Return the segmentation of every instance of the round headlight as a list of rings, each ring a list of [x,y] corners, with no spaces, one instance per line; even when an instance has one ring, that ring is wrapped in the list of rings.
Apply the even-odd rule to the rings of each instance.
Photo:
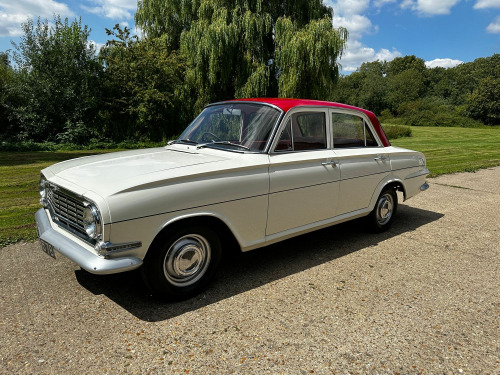
[[[42,199],[45,198],[46,194],[46,180],[44,176],[42,174],[39,181],[39,192],[41,196]]]
[[[84,210],[83,216],[83,220],[84,228],[88,236],[95,239],[99,237],[101,231],[100,220],[99,214],[95,206],[89,204]]]

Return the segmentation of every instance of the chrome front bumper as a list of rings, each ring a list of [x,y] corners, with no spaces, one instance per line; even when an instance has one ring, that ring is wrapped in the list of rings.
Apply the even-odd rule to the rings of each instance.
[[[143,262],[141,259],[134,257],[123,257],[111,259],[107,259],[99,256],[91,252],[69,238],[63,235],[52,228],[46,212],[43,208],[37,211],[35,215],[37,230],[40,239],[48,243],[54,247],[57,252],[65,256],[89,272],[96,274],[109,274],[122,272],[132,270],[141,266]]]

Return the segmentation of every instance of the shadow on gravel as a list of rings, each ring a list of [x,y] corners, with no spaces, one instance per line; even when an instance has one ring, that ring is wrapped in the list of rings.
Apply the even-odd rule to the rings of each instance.
[[[149,295],[142,282],[140,273],[136,271],[112,275],[98,276],[80,270],[75,272],[78,282],[88,290],[97,295],[103,294],[138,318],[145,321],[162,321],[211,304],[271,282],[336,259],[367,247],[374,246],[385,240],[416,229],[439,219],[445,215],[429,211],[419,209],[400,204],[397,219],[389,231],[379,234],[372,234],[363,229],[364,222],[360,220],[351,221],[287,240],[280,243],[246,253],[231,254],[222,262],[218,273],[207,290],[200,295],[186,301],[178,302],[167,302],[156,299]]]

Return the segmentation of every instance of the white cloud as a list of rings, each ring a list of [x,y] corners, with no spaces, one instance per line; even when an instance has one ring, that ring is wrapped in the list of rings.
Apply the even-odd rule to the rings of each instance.
[[[81,8],[88,12],[99,15],[104,16],[108,18],[119,19],[128,19],[132,18],[137,8],[137,0],[87,0],[94,5],[92,6],[81,5]]]
[[[489,33],[495,34],[500,33],[500,16],[497,16],[493,22],[489,24],[486,30]]]
[[[100,50],[105,44],[96,42],[93,40],[88,40],[87,44],[90,46],[91,45],[93,45],[95,48],[97,54]]]
[[[355,14],[353,15],[348,15],[343,17],[337,16],[333,16],[333,26],[336,28],[341,26],[346,28],[349,33],[349,39],[357,40],[361,38],[362,34],[369,33],[372,29],[372,23],[367,17],[362,15]]]
[[[429,16],[438,15],[445,15],[450,13],[452,7],[457,4],[461,0],[405,0],[401,3],[401,7],[405,9],[408,8],[419,13],[421,15]],[[494,0],[478,0],[481,1],[496,1]]]
[[[360,67],[363,62],[369,62],[377,60],[388,61],[403,55],[396,49],[390,50],[383,47],[377,51],[373,48],[364,45],[361,41],[363,35],[378,32],[378,25],[373,25],[370,19],[364,14],[369,10],[370,0],[327,0],[326,3],[334,9],[333,26],[336,28],[341,26],[346,28],[349,33],[349,38],[344,53],[339,61],[342,67],[342,72],[351,72]],[[375,0],[374,5],[379,8],[388,3],[393,3],[398,0]]]
[[[370,47],[364,45],[358,41],[351,41],[353,42],[348,42],[346,50],[340,60],[340,64],[342,65],[342,71],[352,72],[359,68],[363,62],[369,62],[378,60],[383,61],[390,61],[397,57],[402,57],[401,53],[395,49],[391,51],[384,48],[377,51]]]
[[[144,34],[143,30],[140,27],[134,26],[132,33],[132,35],[136,35],[139,39],[143,38]]]
[[[327,1],[327,4],[334,8],[334,14],[345,15],[361,14],[368,9],[370,1],[368,0],[338,0],[334,1]]]
[[[477,0],[476,4],[474,5],[474,9],[496,8],[500,8],[500,0]]]
[[[428,68],[442,67],[445,68],[451,68],[463,63],[463,61],[459,60],[452,59],[446,58],[440,59],[442,58],[438,58],[431,61],[426,61],[425,64]]]
[[[52,19],[53,15],[57,14],[64,18],[65,17],[74,17],[75,15],[66,4],[52,0],[0,0],[0,36],[9,36],[13,37],[22,35],[21,23],[25,22],[29,18],[38,17]]]
[[[398,0],[375,0],[374,3],[375,6],[379,8],[383,6],[388,3],[394,3]]]

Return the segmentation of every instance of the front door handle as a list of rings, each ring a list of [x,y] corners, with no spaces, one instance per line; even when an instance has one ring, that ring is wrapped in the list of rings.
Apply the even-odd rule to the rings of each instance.
[[[373,159],[376,161],[385,161],[389,159],[389,158],[383,155],[380,155],[376,157]]]
[[[332,167],[336,167],[337,166],[337,162],[336,162],[332,160],[328,160],[330,161],[326,161],[321,163],[323,166],[332,165]]]

